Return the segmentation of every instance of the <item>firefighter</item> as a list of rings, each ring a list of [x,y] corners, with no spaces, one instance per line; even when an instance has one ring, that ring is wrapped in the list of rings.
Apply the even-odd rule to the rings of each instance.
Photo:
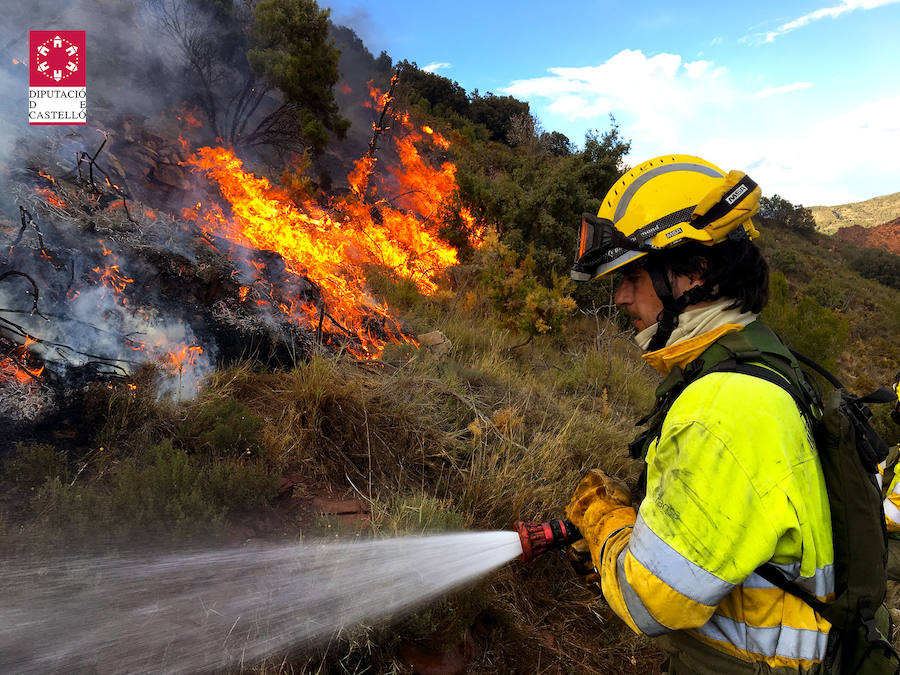
[[[888,579],[900,583],[900,471],[897,471],[897,464],[900,457],[900,447],[894,446],[883,466],[879,466],[886,489],[884,491],[885,498],[883,505],[888,536],[888,560],[887,571]],[[891,412],[891,416],[894,422],[900,425],[900,371],[895,376],[892,388],[898,399]]]
[[[741,348],[780,355],[788,371],[798,366],[781,341],[757,318],[768,297],[768,266],[753,241],[758,235],[751,218],[759,208],[760,189],[744,172],[725,172],[703,159],[682,154],[652,159],[625,173],[607,194],[597,215],[583,216],[578,258],[571,274],[576,281],[621,273],[614,302],[631,317],[644,358],[666,377],[657,392],[659,405],[645,435],[632,445],[633,455],[645,458],[644,497],[635,510],[627,487],[600,471],[593,471],[579,483],[565,514],[585,537],[571,552],[586,565],[612,609],[635,632],[657,637],[670,654],[669,673],[820,673],[831,626],[802,600],[777,588],[754,571],[766,562],[774,563],[786,576],[824,601],[834,590],[832,530],[823,473],[804,418],[791,395],[776,383],[740,372],[704,372]]]
[[[892,387],[894,392],[898,399],[891,414],[893,421],[900,426],[900,370],[894,377],[894,382]]]

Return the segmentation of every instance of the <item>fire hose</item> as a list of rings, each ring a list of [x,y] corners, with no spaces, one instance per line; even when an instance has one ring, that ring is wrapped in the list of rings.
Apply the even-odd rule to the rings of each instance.
[[[547,522],[534,522],[516,521],[513,526],[520,538],[523,553],[520,559],[524,562],[528,562],[550,550],[566,546],[582,538],[581,532],[568,519],[553,519]]]

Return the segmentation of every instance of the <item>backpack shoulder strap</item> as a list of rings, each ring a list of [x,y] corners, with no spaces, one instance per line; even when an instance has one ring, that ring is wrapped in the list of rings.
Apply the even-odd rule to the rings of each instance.
[[[800,411],[811,424],[815,417],[810,403],[801,392],[786,376],[767,367],[753,363],[744,363],[727,360],[719,363],[705,372],[703,375],[716,372],[732,372],[750,375],[769,382],[783,389],[792,396]]]
[[[644,458],[653,440],[659,436],[664,419],[675,400],[688,385],[710,372],[738,372],[737,364],[763,364],[765,373],[760,375],[755,371],[746,373],[765,377],[778,373],[794,388],[788,392],[799,402],[809,401],[801,406],[801,410],[806,412],[818,407],[818,398],[791,352],[771,329],[757,319],[746,326],[742,330],[726,334],[714,342],[697,358],[682,368],[675,366],[655,391],[656,405],[652,412],[637,422],[636,426],[647,426],[646,430],[629,444],[629,455],[635,459]],[[772,380],[776,384],[781,384],[781,380]]]

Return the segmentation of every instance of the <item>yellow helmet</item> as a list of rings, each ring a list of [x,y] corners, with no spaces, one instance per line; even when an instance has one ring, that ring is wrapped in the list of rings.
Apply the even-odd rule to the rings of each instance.
[[[650,160],[625,173],[608,192],[596,216],[583,214],[578,255],[570,276],[578,282],[605,275],[654,251],[666,249],[691,241],[711,246],[728,239],[756,238],[759,234],[750,219],[758,210],[761,190],[744,172],[732,171],[727,173],[705,160],[689,155],[664,155]]]

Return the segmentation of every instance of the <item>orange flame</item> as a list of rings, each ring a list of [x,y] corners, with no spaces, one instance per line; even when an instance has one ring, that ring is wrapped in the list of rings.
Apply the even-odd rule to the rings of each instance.
[[[204,172],[217,186],[230,207],[228,216],[217,203],[199,204],[182,212],[186,219],[201,221],[204,232],[248,247],[280,253],[289,273],[311,279],[321,295],[322,307],[301,298],[276,298],[269,288],[270,303],[304,326],[317,326],[327,318],[326,328],[339,328],[357,334],[367,356],[380,354],[384,339],[395,341],[403,338],[387,307],[374,300],[366,286],[364,267],[373,263],[391,268],[399,277],[412,280],[423,294],[432,294],[437,288],[436,277],[448,267],[457,263],[457,250],[437,237],[437,216],[456,189],[456,167],[449,161],[433,167],[420,152],[419,146],[446,150],[451,143],[428,125],[420,131],[411,124],[408,113],[396,113],[391,116],[404,127],[403,139],[392,135],[402,166],[387,168],[393,200],[373,199],[376,206],[366,203],[376,159],[368,154],[358,160],[347,178],[354,196],[332,202],[328,211],[313,199],[297,205],[284,191],[244,169],[242,160],[227,148],[201,147],[185,162]],[[390,98],[369,83],[373,103],[383,108]],[[385,322],[380,336],[371,335],[366,327],[374,316]],[[469,225],[475,246],[478,238],[472,215],[464,209],[459,216]],[[266,269],[257,263],[258,278],[266,282]],[[247,299],[249,287],[239,287],[240,301]],[[386,184],[385,178],[380,176],[379,187]],[[257,305],[270,304],[256,298]]]
[[[15,381],[19,384],[24,385],[32,382],[42,374],[45,368],[43,365],[37,368],[28,366],[28,362],[33,358],[29,350],[29,346],[37,342],[36,338],[27,335],[24,343],[16,347],[14,351],[15,358],[8,356],[0,360],[0,383]]]
[[[66,203],[49,189],[40,187],[35,187],[35,192],[43,198],[47,202],[59,208],[66,208]]]
[[[179,371],[183,370],[186,365],[194,365],[197,356],[203,353],[203,349],[199,346],[182,346],[178,351],[172,351],[167,354],[167,364],[175,370]]]
[[[128,284],[133,283],[134,279],[124,276],[119,270],[118,265],[114,264],[102,270],[99,266],[91,269],[93,272],[99,275],[97,281],[107,287],[120,294],[123,293]]]

